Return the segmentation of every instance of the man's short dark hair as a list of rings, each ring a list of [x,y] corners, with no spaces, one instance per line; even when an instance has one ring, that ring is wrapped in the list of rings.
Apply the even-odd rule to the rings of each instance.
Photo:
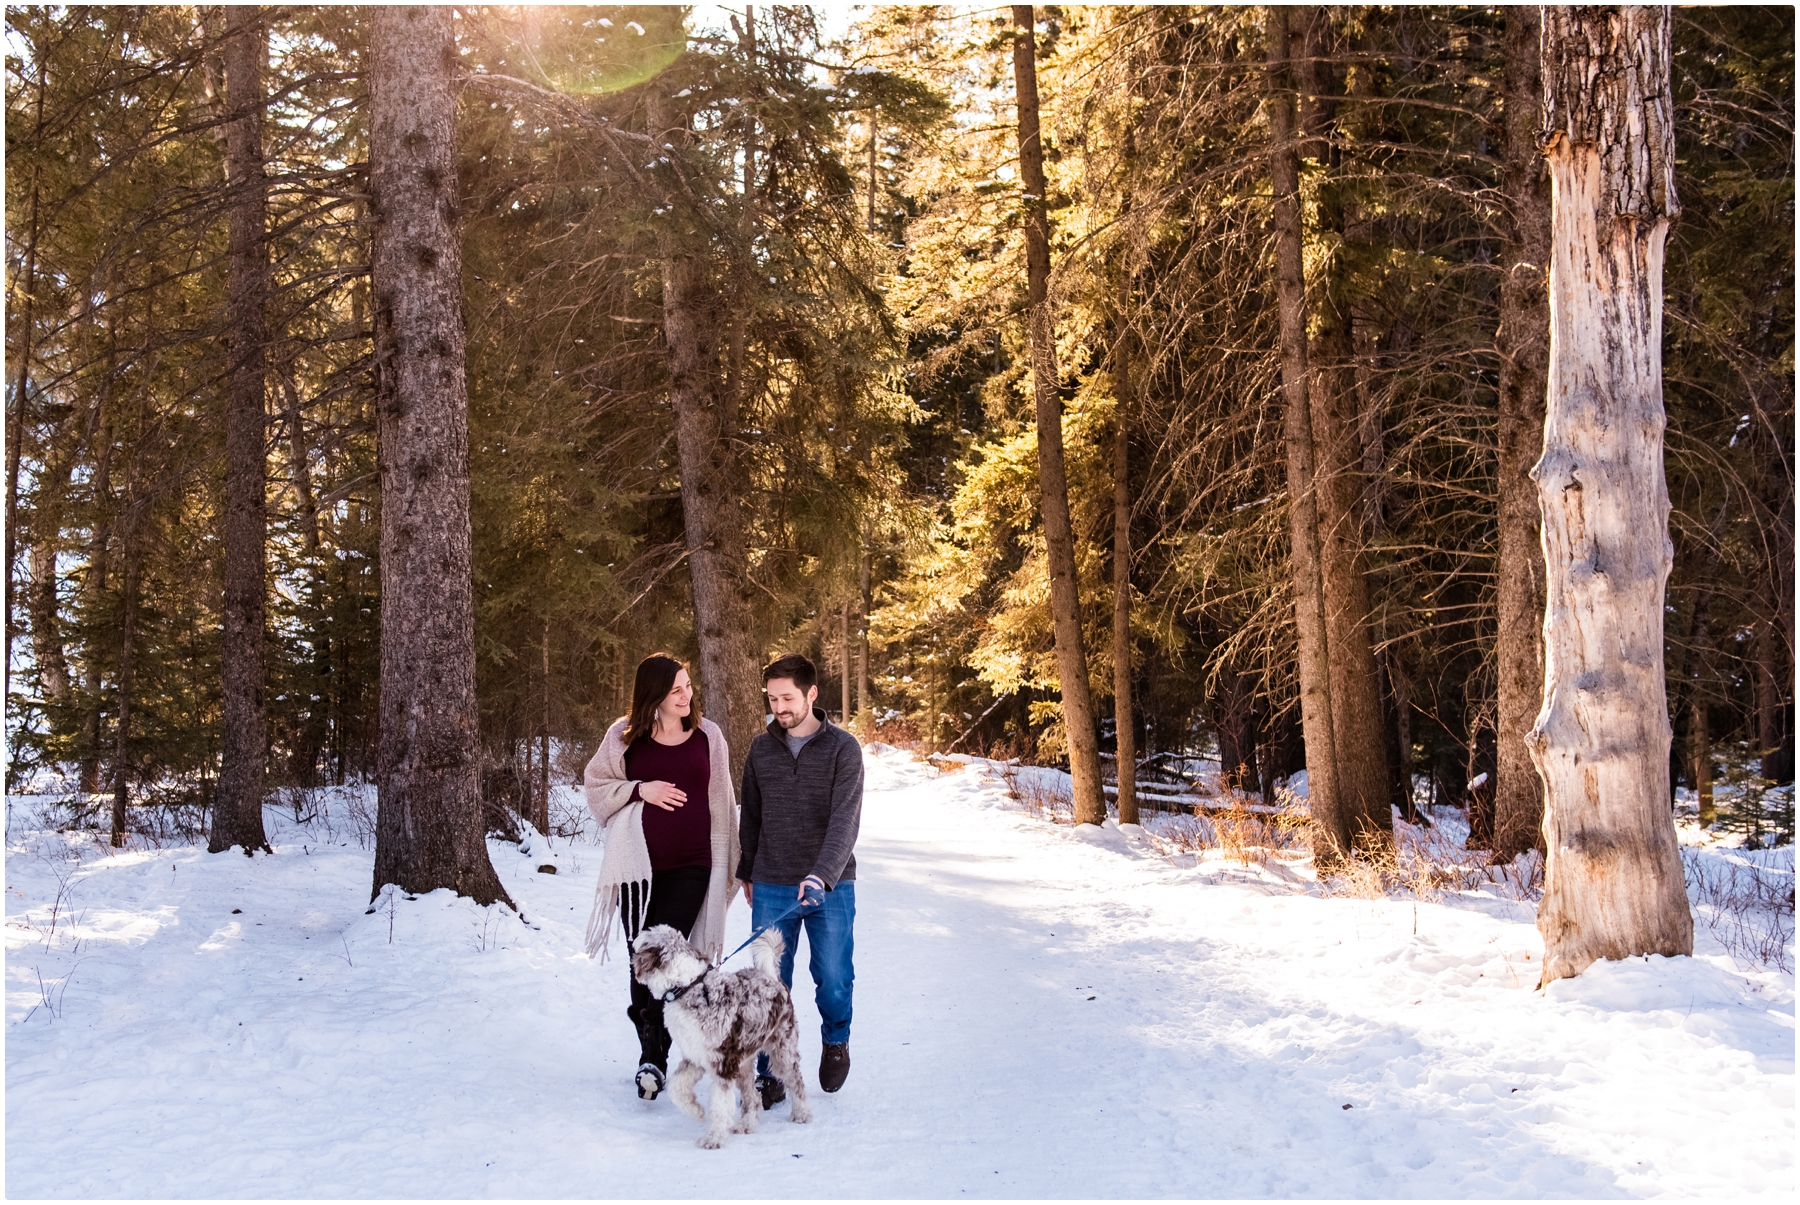
[[[791,679],[798,689],[803,692],[817,684],[817,672],[813,663],[803,655],[791,653],[778,658],[765,667],[763,675],[764,684],[776,679]]]

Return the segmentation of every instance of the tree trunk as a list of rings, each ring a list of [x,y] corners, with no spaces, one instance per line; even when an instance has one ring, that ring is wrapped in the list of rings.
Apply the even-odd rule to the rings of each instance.
[[[57,547],[40,526],[34,533],[29,559],[30,569],[30,593],[27,606],[40,691],[51,704],[66,703],[70,683],[67,662],[58,625],[58,597],[56,563]]]
[[[1774,619],[1764,618],[1758,622],[1755,648],[1756,666],[1756,725],[1759,774],[1768,786],[1780,780],[1776,763],[1784,741],[1780,721],[1782,696]]]
[[[484,905],[509,900],[487,856],[480,791],[471,569],[470,489],[455,134],[457,56],[449,7],[380,7],[371,14],[369,176],[375,229],[371,270],[374,301],[378,457],[382,500],[380,550],[382,583],[377,845],[371,895],[391,883],[412,894],[447,887]]]
[[[1242,672],[1220,671],[1212,716],[1219,753],[1221,786],[1233,791],[1252,789],[1257,785],[1257,739],[1253,692],[1250,680]]]
[[[1343,805],[1337,780],[1324,595],[1320,566],[1319,531],[1311,410],[1309,406],[1302,234],[1295,138],[1295,106],[1289,71],[1289,9],[1272,5],[1265,10],[1268,65],[1267,87],[1277,303],[1279,311],[1281,374],[1284,397],[1291,570],[1296,619],[1299,689],[1311,815],[1315,825],[1317,865],[1323,870],[1338,864],[1352,847],[1353,824]]]
[[[847,598],[841,605],[840,622],[840,654],[839,663],[841,725],[848,728],[852,715],[852,699],[850,603]]]
[[[95,451],[91,490],[94,506],[101,515],[109,514],[114,521],[93,523],[83,587],[90,611],[99,608],[108,586],[112,534],[118,512],[112,491],[111,468],[114,445],[112,400],[110,394],[116,348],[116,335],[110,307],[105,327],[107,371],[94,399],[93,435],[89,444]],[[87,712],[78,771],[78,789],[86,795],[99,792],[102,751],[101,659],[87,656],[84,677],[84,690]]]
[[[38,483],[37,498],[31,519],[30,576],[26,607],[40,692],[53,706],[70,703],[72,682],[61,629],[57,561],[64,513],[73,465],[79,454],[78,437],[71,422],[55,436],[46,452],[44,475]]]
[[[1304,740],[1299,716],[1291,707],[1265,715],[1258,725],[1258,769],[1261,777],[1260,786],[1264,802],[1272,805],[1279,804],[1281,797],[1280,786],[1284,778],[1305,765]]]
[[[113,848],[123,848],[126,831],[130,780],[130,742],[135,686],[136,652],[135,639],[138,619],[141,553],[134,527],[136,517],[128,510],[124,518],[126,529],[123,535],[123,591],[113,759],[110,843]]]
[[[319,521],[317,501],[312,483],[309,446],[306,437],[303,408],[297,385],[291,372],[285,368],[278,373],[287,404],[290,471],[292,475],[296,498],[296,511],[303,548],[308,554],[317,553],[319,545]]]
[[[550,624],[547,616],[543,622],[541,638],[541,705],[539,734],[539,771],[534,798],[532,822],[539,831],[547,833],[549,828],[550,756],[551,705],[550,698]]]
[[[1322,274],[1318,293],[1307,310],[1309,383],[1306,397],[1311,410],[1320,575],[1325,613],[1330,705],[1338,801],[1355,848],[1379,850],[1392,846],[1391,794],[1378,672],[1369,632],[1370,610],[1364,549],[1361,415],[1356,384],[1351,302],[1345,287],[1348,272],[1342,254],[1335,254]],[[1341,155],[1329,138],[1335,133],[1337,87],[1331,68],[1330,9],[1309,9],[1304,74],[1308,95],[1302,115],[1306,134],[1334,170]],[[1343,245],[1351,218],[1341,185],[1328,178],[1319,190],[1316,211],[1328,243]]]
[[[858,670],[857,715],[862,718],[863,734],[866,738],[869,734],[867,726],[873,722],[869,693],[869,617],[871,606],[871,556],[865,547],[860,556],[860,608],[858,633],[859,649]]]
[[[698,220],[678,209],[657,226],[662,266],[662,309],[670,398],[675,417],[684,523],[706,710],[723,728],[731,752],[733,783],[738,784],[750,741],[763,727],[764,710],[757,652],[751,643],[748,566],[733,430],[721,405],[719,332],[725,303],[714,280],[708,246],[697,232]],[[682,146],[688,135],[687,119],[661,98],[653,98],[652,121],[663,141]]]
[[[1115,352],[1115,414],[1113,460],[1113,582],[1112,653],[1117,765],[1117,812],[1119,825],[1139,823],[1135,776],[1137,756],[1132,678],[1131,601],[1131,502],[1129,484],[1129,439],[1136,394],[1129,317],[1131,312],[1130,279],[1127,273],[1122,283],[1119,313],[1120,330]]]
[[[750,294],[749,277],[754,265],[749,250],[754,241],[758,225],[755,192],[757,176],[757,124],[753,105],[741,105],[740,113],[743,124],[741,144],[742,156],[741,193],[742,197],[738,234],[740,241],[739,253],[735,258],[733,279],[739,292],[739,303],[732,306],[727,326],[727,341],[721,427],[728,439],[735,436],[745,388],[744,370],[750,312],[743,299]],[[746,5],[739,33],[740,48],[751,71],[757,66],[757,31],[754,5]]]
[[[1689,720],[1689,743],[1691,759],[1691,779],[1697,803],[1698,823],[1703,829],[1716,822],[1717,816],[1712,769],[1712,757],[1710,741],[1709,708],[1700,683],[1696,682],[1690,703]]]
[[[1014,69],[1017,98],[1020,171],[1024,192],[1031,361],[1036,416],[1041,508],[1050,581],[1050,597],[1064,728],[1073,785],[1075,823],[1101,824],[1106,818],[1093,705],[1080,619],[1078,588],[1062,435],[1062,406],[1054,342],[1054,325],[1047,293],[1050,267],[1046,186],[1040,137],[1033,6],[1013,6],[1012,14],[1019,31],[1014,43]]]
[[[1675,691],[1669,702],[1672,717],[1688,717],[1688,741],[1678,752],[1672,744],[1670,752],[1668,799],[1675,799],[1677,782],[1685,767],[1686,778],[1698,796],[1701,786],[1699,771],[1704,763],[1707,797],[1702,806],[1710,813],[1712,806],[1710,739],[1705,722],[1706,714],[1704,696],[1709,684],[1710,654],[1710,608],[1713,585],[1721,571],[1730,507],[1729,493],[1717,510],[1696,557],[1686,563],[1695,597],[1685,637],[1678,645],[1674,663],[1668,667],[1665,680],[1675,682]],[[1694,717],[1701,717],[1701,724],[1693,724]],[[1696,742],[1705,745],[1704,753]]]
[[[707,691],[705,708],[720,722],[733,755],[733,783],[740,777],[742,757],[762,723],[757,663],[748,628],[749,609],[740,586],[748,572],[735,483],[735,461],[716,396],[717,345],[714,294],[703,257],[673,251],[663,263],[663,309],[672,405],[675,410],[683,508],[703,688]]]
[[[1712,585],[1720,573],[1731,499],[1729,492],[1715,513],[1704,542],[1700,543],[1694,555],[1683,562],[1695,595],[1684,637],[1674,644],[1674,658],[1666,667],[1666,681],[1674,683],[1674,690],[1669,700],[1669,711],[1673,719],[1692,715],[1694,701],[1708,661],[1701,648],[1705,644]],[[1669,764],[1668,795],[1671,804],[1676,797],[1679,782],[1685,775],[1692,784],[1692,750],[1685,744],[1678,750],[1672,743]]]
[[[1314,369],[1308,392],[1312,411],[1321,576],[1325,607],[1334,757],[1341,810],[1350,825],[1353,845],[1359,849],[1380,849],[1392,844],[1391,792],[1378,670],[1369,633],[1370,608],[1364,554],[1354,392],[1343,366],[1329,364],[1348,349],[1346,316],[1320,319],[1337,307],[1327,298],[1310,315],[1323,366]]]
[[[266,593],[265,301],[267,288],[266,199],[262,138],[267,31],[258,8],[234,5],[226,10],[227,32],[223,58],[229,119],[225,127],[227,191],[230,198],[227,300],[230,363],[225,421],[226,462],[223,537],[224,571],[222,649],[222,755],[208,849],[214,853],[237,847],[247,855],[269,849],[262,814],[267,748],[264,652]]]
[[[16,552],[17,499],[28,398],[35,314],[34,304],[39,234],[39,191],[36,166],[34,162],[29,197],[30,216],[28,220],[21,293],[23,300],[18,348],[7,353],[16,356],[16,382],[6,412],[6,452],[7,486],[4,538],[5,575],[4,592],[4,664],[0,679],[0,705],[9,705],[11,656],[14,631],[14,571]],[[42,134],[48,69],[41,61],[36,75],[33,142]]]
[[[1789,518],[1790,530],[1778,542],[1773,555],[1770,615],[1763,625],[1761,663],[1769,691],[1767,707],[1761,711],[1763,731],[1770,742],[1760,764],[1761,775],[1778,784],[1794,781],[1795,749],[1793,650],[1794,613],[1793,604],[1794,563],[1791,518],[1794,512],[1792,479],[1788,481],[1774,511]]]
[[[1502,229],[1504,233],[1499,323],[1496,338],[1500,362],[1498,436],[1497,688],[1493,860],[1506,863],[1530,848],[1543,849],[1543,785],[1525,742],[1543,697],[1544,561],[1540,543],[1538,498],[1529,470],[1542,449],[1549,324],[1546,278],[1550,231],[1549,178],[1537,142],[1541,115],[1540,10],[1532,5],[1506,9]]]
[[[630,714],[632,685],[630,665],[623,640],[614,646],[614,671],[613,675],[615,706],[613,710],[616,716],[621,718]]]
[[[1546,944],[1543,982],[1578,974],[1597,959],[1646,954],[1692,954],[1693,927],[1666,789],[1670,733],[1664,675],[1664,597],[1672,559],[1664,469],[1661,361],[1663,258],[1669,222],[1680,211],[1674,188],[1674,136],[1669,76],[1670,17],[1667,8],[1545,8],[1542,44],[1548,156],[1553,194],[1549,290],[1551,323],[1544,453],[1532,474],[1539,491],[1547,572],[1545,692],[1529,745],[1545,785],[1546,887],[1538,922]]]
[[[1764,542],[1764,570],[1767,592],[1759,609],[1753,655],[1755,667],[1755,726],[1760,776],[1770,786],[1794,780],[1794,741],[1792,715],[1788,702],[1792,694],[1791,655],[1791,594],[1793,579],[1792,538],[1793,490],[1791,475],[1774,471],[1785,459],[1759,423],[1757,445],[1763,449],[1761,459],[1766,467],[1764,493],[1770,512],[1787,520],[1785,529],[1778,525],[1773,543]]]
[[[1398,647],[1390,646],[1386,653],[1384,664],[1393,708],[1394,760],[1392,770],[1403,798],[1402,814],[1411,824],[1430,823],[1429,818],[1419,810],[1414,794],[1412,751],[1413,743],[1411,723],[1410,684],[1407,669]]]
[[[17,554],[17,509],[24,429],[28,405],[30,361],[34,331],[33,295],[35,288],[37,240],[37,190],[34,182],[30,202],[32,213],[26,250],[22,292],[23,302],[16,362],[16,377],[7,409],[6,428],[6,469],[7,473],[4,548],[6,565],[4,591],[4,673],[0,680],[0,700],[10,700],[10,669],[14,631],[14,567]],[[41,67],[38,103],[40,125],[42,105]]]
[[[1114,703],[1118,774],[1117,810],[1119,824],[1139,823],[1135,778],[1137,756],[1132,678],[1132,645],[1130,629],[1131,594],[1130,565],[1129,433],[1123,396],[1119,402],[1120,411],[1114,435],[1114,538],[1113,561],[1114,591],[1112,646],[1114,677]]]
[[[1354,352],[1354,379],[1361,482],[1360,505],[1366,538],[1373,542],[1386,533],[1385,444],[1384,417],[1380,397],[1370,383],[1379,354],[1378,340],[1370,322],[1351,312],[1351,342]],[[1378,623],[1372,615],[1370,620],[1378,694],[1381,702],[1380,726],[1383,743],[1388,802],[1408,824],[1429,825],[1429,819],[1418,810],[1412,794],[1409,719],[1405,713],[1404,668],[1400,665],[1398,652],[1388,644],[1389,634],[1385,621]],[[1359,77],[1358,94],[1366,92],[1366,77]]]

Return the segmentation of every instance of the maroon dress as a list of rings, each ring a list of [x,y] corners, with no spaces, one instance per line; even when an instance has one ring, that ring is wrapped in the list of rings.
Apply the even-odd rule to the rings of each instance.
[[[694,868],[706,870],[712,866],[710,799],[710,752],[708,738],[697,726],[680,745],[665,745],[647,737],[636,742],[625,752],[626,773],[636,782],[667,781],[687,793],[684,805],[668,810],[646,802],[643,808],[643,831],[653,871]],[[643,798],[634,786],[632,800]]]

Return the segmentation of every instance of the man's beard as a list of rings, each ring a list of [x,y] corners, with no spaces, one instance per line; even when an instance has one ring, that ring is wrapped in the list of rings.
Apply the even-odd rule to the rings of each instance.
[[[790,730],[806,720],[810,716],[810,712],[794,714],[776,713],[775,718],[778,724],[785,730]]]

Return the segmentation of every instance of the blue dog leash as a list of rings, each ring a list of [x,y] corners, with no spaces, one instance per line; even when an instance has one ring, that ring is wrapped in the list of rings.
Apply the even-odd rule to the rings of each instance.
[[[703,982],[712,971],[722,967],[724,963],[741,952],[763,935],[804,907],[821,903],[822,898],[817,890],[810,890],[782,913],[760,929],[756,930],[746,941],[704,972],[695,980],[679,988],[672,988],[664,992],[660,998],[666,1004],[673,1003]]]
[[[765,933],[777,925],[809,902],[805,900],[797,900],[795,904],[767,925],[753,933],[748,939],[724,958],[717,964],[709,965],[698,978],[683,986],[666,990],[660,997],[661,1001],[666,1004],[673,1003],[706,980],[714,970],[720,969],[726,961],[741,952]]]
[[[756,930],[745,942],[724,957],[717,965],[722,966],[726,961],[740,953],[764,934],[804,907],[822,902],[817,892],[809,889],[804,897],[797,899],[793,905],[760,929]]]

